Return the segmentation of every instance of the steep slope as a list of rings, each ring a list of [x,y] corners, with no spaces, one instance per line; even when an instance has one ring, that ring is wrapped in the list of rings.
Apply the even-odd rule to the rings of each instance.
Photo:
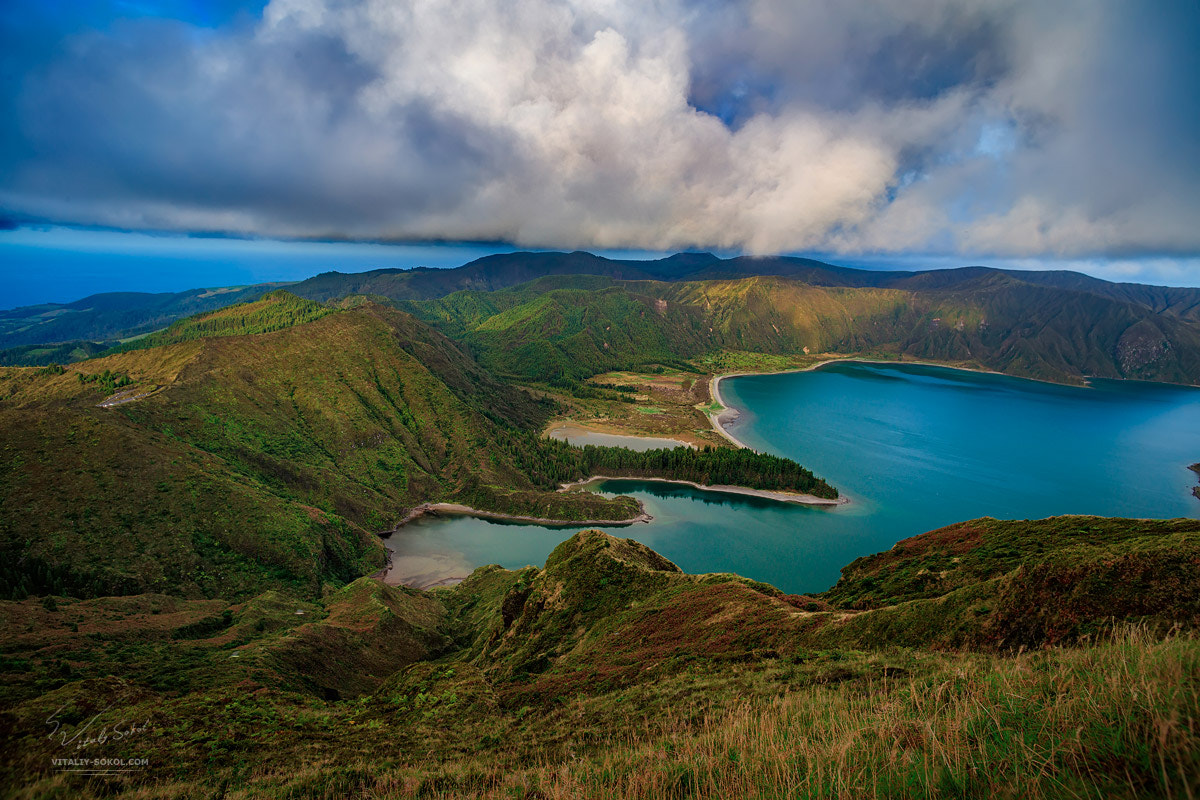
[[[1130,283],[1115,283],[1094,278],[1084,274],[1067,271],[1005,271],[1010,277],[1032,284],[1085,292],[1147,307],[1156,313],[1174,316],[1194,322],[1200,320],[1200,288],[1170,287]]]
[[[545,278],[514,290],[491,292],[462,292],[434,301],[401,305],[459,341],[488,368],[501,374],[544,380],[565,376],[581,378],[619,367],[659,360],[670,361],[700,354],[712,348],[700,310],[679,304],[669,308],[652,295],[637,290],[654,284],[614,284],[602,278]]]
[[[610,280],[602,277],[549,277],[504,291],[456,293],[436,300],[402,303],[403,307],[464,344],[490,370],[528,380],[580,379],[609,370],[673,361],[727,348],[783,355],[803,352],[852,354],[870,352],[965,363],[1031,378],[1077,382],[1088,376],[1200,383],[1200,325],[1135,304],[1088,293],[1035,286],[990,269],[961,275],[925,274],[922,289],[821,286],[781,277],[675,282]]]
[[[988,276],[965,288],[929,293],[942,323],[925,332],[917,331],[903,345],[904,351],[920,356],[956,357],[970,353],[988,366],[1013,374],[1052,379],[1060,375],[1142,379],[1194,384],[1200,382],[1200,326],[1168,314],[1155,314],[1143,306],[1086,292],[1069,292],[1036,286],[1001,276]]]
[[[673,279],[700,280],[764,276],[786,277],[819,286],[892,288],[910,290],[963,288],[978,280],[1004,276],[1015,281],[1043,287],[1084,293],[1141,306],[1157,314],[1164,314],[1194,321],[1200,320],[1200,289],[1111,282],[1068,270],[1008,270],[981,266],[917,271],[868,270],[840,267],[809,259],[792,257],[739,257],[712,264],[688,274],[675,275]]]
[[[410,507],[424,501],[453,500],[507,511],[549,510],[573,518],[622,518],[637,513],[630,501],[610,501],[589,493],[555,494],[533,485],[512,460],[537,444],[534,434],[547,410],[517,390],[497,382],[444,338],[404,313],[365,304],[277,332],[198,339],[113,355],[66,369],[7,369],[0,372],[0,438],[9,456],[0,467],[0,545],[4,549],[4,595],[52,592],[92,595],[153,591],[228,597],[283,583],[311,593],[325,580],[344,583],[381,565],[384,548],[367,532],[388,528]],[[268,307],[258,307],[265,320],[277,315]]]

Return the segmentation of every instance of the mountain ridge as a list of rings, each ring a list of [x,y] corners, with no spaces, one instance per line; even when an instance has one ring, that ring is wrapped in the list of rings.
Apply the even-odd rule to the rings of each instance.
[[[821,286],[781,276],[685,281],[617,281],[601,276],[546,276],[509,289],[487,291],[465,290],[432,300],[396,302],[458,341],[494,371],[521,380],[583,379],[605,371],[688,358],[727,349],[773,354],[834,353],[845,355],[868,353],[968,364],[1021,377],[1079,383],[1090,377],[1131,378],[1200,384],[1200,325],[1120,299],[1026,283],[994,270],[970,274],[969,285],[918,291],[904,288]]]
[[[978,267],[909,271],[856,269],[794,256],[720,258],[710,253],[679,253],[657,260],[611,259],[582,251],[568,252],[523,252],[485,256],[455,268],[380,269],[356,273],[325,272],[302,281],[156,294],[129,292],[95,294],[70,303],[51,303],[0,311],[0,349],[75,341],[108,341],[150,332],[189,315],[249,300],[275,288],[288,287],[295,295],[322,302],[356,294],[381,296],[393,300],[429,300],[462,290],[496,290],[510,287],[550,275],[591,274],[622,280],[686,281],[771,275],[789,277],[819,286],[914,288],[921,284],[964,285],[982,272],[1001,274],[1028,283],[1093,294],[1145,306],[1153,312],[1200,322],[1200,289],[1108,282],[1070,271],[1025,271]]]

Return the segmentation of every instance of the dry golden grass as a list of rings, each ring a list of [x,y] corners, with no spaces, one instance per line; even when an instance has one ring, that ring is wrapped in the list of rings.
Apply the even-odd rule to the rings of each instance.
[[[785,696],[774,705],[746,704],[710,721],[699,735],[670,736],[654,744],[633,741],[589,763],[548,768],[541,773],[542,793],[551,798],[767,797],[771,798],[962,797],[1137,797],[1193,798],[1200,783],[1200,649],[1191,637],[1154,642],[1145,631],[1133,629],[1098,647],[1027,654],[976,669],[961,667],[932,681],[882,684],[870,691],[814,689]]]
[[[401,758],[381,740],[378,753],[352,758],[314,760],[285,771],[277,767],[252,773],[224,786],[229,798],[541,798],[545,800],[703,798],[1022,798],[1195,798],[1200,781],[1200,643],[1193,635],[1157,639],[1143,629],[1129,628],[1096,645],[991,658],[944,658],[943,668],[924,677],[814,686],[785,693],[772,700],[736,703],[696,724],[682,714],[647,716],[643,728],[629,728],[550,761],[523,761],[511,742],[456,756],[435,752]],[[198,780],[132,788],[123,797],[170,799],[210,795],[214,788]]]

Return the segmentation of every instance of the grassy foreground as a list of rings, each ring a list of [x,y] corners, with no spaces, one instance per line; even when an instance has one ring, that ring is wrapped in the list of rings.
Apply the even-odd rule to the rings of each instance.
[[[229,797],[410,797],[683,798],[759,797],[763,798],[966,797],[1044,798],[1193,797],[1200,777],[1200,644],[1193,637],[1154,638],[1135,628],[1125,628],[1094,646],[987,659],[941,658],[922,676],[843,681],[828,673],[815,685],[795,690],[780,679],[776,697],[765,696],[761,685],[701,718],[664,708],[664,716],[625,732],[600,732],[601,740],[589,747],[584,731],[569,735],[567,753],[514,760],[501,751],[481,753],[445,766],[430,758],[377,771],[378,761],[365,758],[333,768],[312,767],[286,779],[267,772],[252,789],[231,793]],[[582,703],[561,713],[563,727],[596,714]],[[191,789],[185,784],[148,797],[186,797]],[[779,677],[768,672],[748,679],[767,682]],[[615,705],[627,700],[620,694],[603,699]],[[855,667],[862,657],[851,655],[846,660]]]
[[[1195,569],[1200,522],[1058,518],[1031,522],[974,521],[923,535],[847,569],[838,587],[822,596],[797,596],[730,574],[689,575],[642,544],[593,531],[578,533],[555,549],[542,569],[481,567],[459,586],[427,592],[390,587],[365,577],[312,602],[273,591],[237,604],[154,595],[83,600],[46,598],[0,603],[3,648],[0,786],[12,797],[238,798],[447,797],[539,798],[1192,797],[1200,779],[1200,580]],[[145,759],[130,772],[67,773],[55,758]],[[1013,599],[1037,597],[1048,575],[1067,600],[1040,602],[1034,626],[1009,613]],[[1113,564],[1136,568],[1137,602],[1092,603],[1122,585],[1107,578]],[[948,554],[962,565],[933,585],[909,579]],[[1008,544],[1023,537],[1043,541],[1042,552],[1015,553]],[[1073,572],[1054,571],[1069,557]]]
[[[639,688],[578,697],[555,708],[488,708],[485,699],[434,687],[329,705],[269,703],[231,693],[210,698],[211,757],[240,759],[243,769],[192,766],[192,775],[138,787],[117,779],[56,775],[10,795],[14,797],[243,798],[441,797],[592,798],[863,798],[987,797],[1036,798],[1192,797],[1200,779],[1200,645],[1192,635],[1162,638],[1125,626],[1096,644],[1005,656],[906,653],[820,652],[671,679]]]

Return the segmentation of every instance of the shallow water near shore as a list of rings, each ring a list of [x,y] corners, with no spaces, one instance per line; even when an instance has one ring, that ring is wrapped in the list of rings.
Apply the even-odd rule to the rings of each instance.
[[[644,542],[690,572],[735,572],[791,592],[815,592],[829,587],[852,559],[888,548],[898,540],[951,523],[982,516],[1017,519],[1076,513],[1141,517],[1200,516],[1200,502],[1190,493],[1197,477],[1186,466],[1200,459],[1200,389],[1098,379],[1091,388],[1067,387],[1001,376],[924,366],[838,362],[810,372],[730,378],[720,384],[723,400],[741,413],[729,430],[752,447],[796,459],[852,497],[852,504],[831,511],[637,480],[606,481],[595,488],[606,494],[629,494],[644,502],[654,522],[603,530]],[[543,563],[552,548],[576,531],[458,517],[419,519],[386,540],[395,555],[390,581],[419,576],[418,585],[468,574],[474,567],[494,562],[509,567]]]

